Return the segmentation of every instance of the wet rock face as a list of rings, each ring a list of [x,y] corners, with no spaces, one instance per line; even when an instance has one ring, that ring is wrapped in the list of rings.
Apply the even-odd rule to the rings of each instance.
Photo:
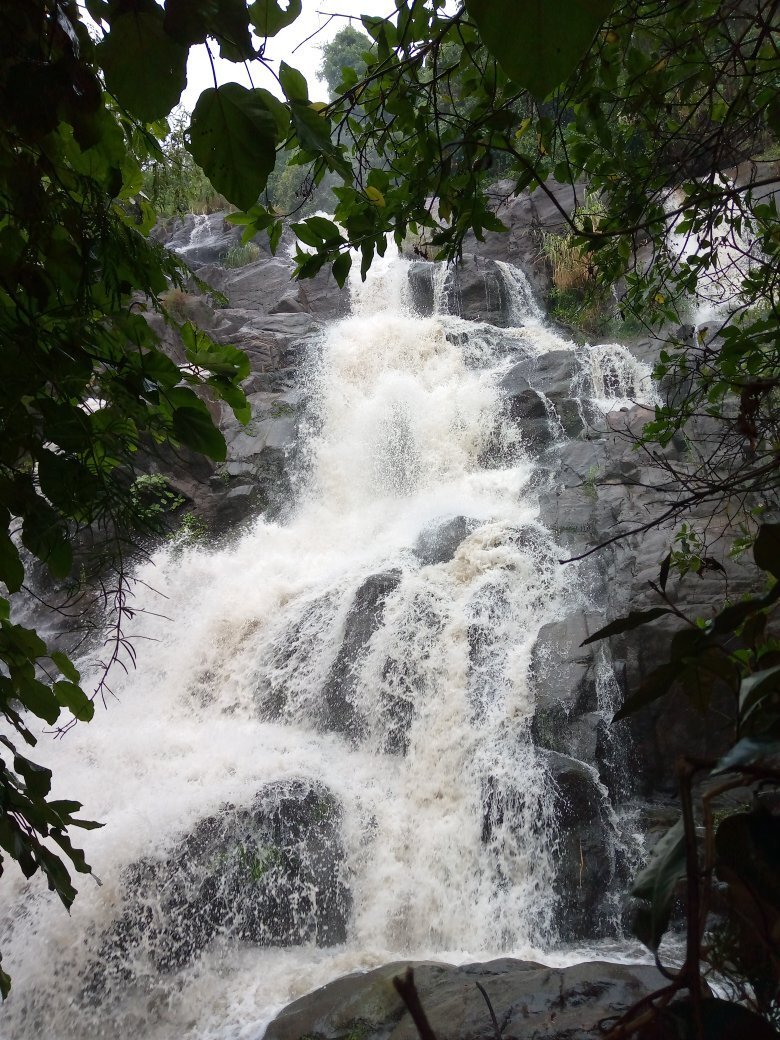
[[[459,966],[428,962],[396,962],[366,973],[343,977],[290,1004],[269,1024],[263,1040],[298,1040],[305,1036],[326,1040],[341,1040],[345,1037],[360,1037],[366,1040],[419,1040],[414,1023],[391,982],[411,965],[420,999],[435,1035],[453,1040],[491,1040],[496,1035],[486,1004],[476,984],[483,985],[493,1007],[504,1037],[556,1040],[594,1040],[603,1035],[598,1023],[604,1018],[620,1015],[645,995],[662,986],[665,980],[653,966],[588,962],[556,970],[536,963],[505,958],[484,963]]]
[[[157,452],[143,464],[150,473],[162,473],[172,487],[187,500],[185,510],[193,510],[213,535],[220,535],[265,511],[275,517],[288,506],[293,492],[291,479],[296,463],[299,370],[323,323],[343,316],[348,310],[349,292],[340,290],[327,269],[305,282],[292,281],[293,262],[285,258],[285,242],[272,258],[265,235],[256,236],[257,259],[238,267],[225,267],[224,260],[231,249],[240,244],[242,229],[229,224],[225,214],[191,215],[162,222],[154,231],[155,237],[183,259],[194,272],[186,291],[175,289],[166,294],[166,305],[177,320],[192,320],[217,342],[234,345],[247,352],[251,372],[244,384],[251,410],[251,421],[245,428],[239,424],[226,406],[213,405],[212,413],[227,441],[227,460],[219,466],[186,450]],[[147,318],[160,337],[163,349],[180,364],[185,358],[177,331],[151,312]]]
[[[483,241],[477,241],[472,232],[468,234],[464,242],[465,249],[486,258],[508,262],[521,267],[527,274],[535,291],[541,296],[547,295],[552,285],[550,271],[540,248],[540,233],[565,233],[568,229],[565,218],[573,213],[576,204],[584,200],[584,185],[552,184],[515,196],[513,181],[495,183],[491,191],[492,205],[498,217],[508,229],[508,233],[485,232]]]
[[[340,833],[341,809],[330,792],[304,779],[274,783],[262,788],[251,807],[228,807],[198,823],[190,834],[177,844],[164,860],[142,860],[125,869],[122,879],[124,909],[120,918],[104,938],[97,963],[90,974],[92,992],[97,997],[114,976],[130,977],[131,970],[173,971],[193,961],[219,935],[264,946],[287,946],[313,942],[322,947],[344,942],[352,899],[339,874],[344,852]]]
[[[445,284],[445,295],[448,312],[465,319],[506,327],[512,324],[511,297],[503,272],[495,261],[477,256],[464,254],[463,260],[452,268]]]
[[[556,916],[560,936],[563,941],[576,941],[610,934],[615,930],[609,911],[609,894],[612,886],[623,887],[615,874],[615,831],[610,819],[610,808],[606,790],[599,782],[596,770],[571,757],[550,751],[540,753],[554,787],[555,844],[554,851],[557,868],[554,886],[557,899]]]
[[[401,577],[400,570],[390,570],[369,576],[358,589],[346,619],[342,643],[323,692],[323,711],[321,719],[321,728],[342,733],[355,738],[361,735],[365,727],[365,719],[361,716],[355,697],[357,685],[356,669],[373,634],[381,624],[386,599],[397,586]]]
[[[450,562],[454,557],[460,544],[479,526],[478,522],[462,516],[458,516],[426,528],[418,537],[413,550],[416,557],[423,566],[433,565]]]
[[[512,310],[512,294],[503,271],[495,260],[470,252],[450,268],[440,289],[441,299],[436,301],[436,265],[425,262],[415,262],[409,265],[408,280],[410,302],[415,312],[423,316],[429,316],[434,313],[438,302],[444,312],[466,319],[493,325],[501,328],[519,323]]]

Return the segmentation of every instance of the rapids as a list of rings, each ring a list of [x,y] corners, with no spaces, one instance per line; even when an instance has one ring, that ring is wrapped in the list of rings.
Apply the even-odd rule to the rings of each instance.
[[[55,796],[77,798],[104,828],[77,836],[100,882],[78,876],[79,895],[69,917],[38,877],[27,883],[13,867],[2,877],[2,950],[14,989],[0,1016],[2,1035],[14,1040],[83,1040],[134,1035],[152,1040],[259,1038],[269,1017],[288,1001],[340,974],[405,957],[476,961],[505,953],[559,963],[584,956],[558,944],[551,894],[555,833],[549,781],[529,734],[534,701],[527,671],[540,626],[564,617],[588,597],[574,569],[557,564],[564,553],[538,521],[537,495],[545,480],[502,410],[501,378],[518,359],[569,349],[578,357],[581,392],[607,411],[632,399],[653,400],[648,370],[617,344],[578,348],[546,325],[522,272],[503,264],[514,327],[503,329],[464,321],[444,312],[445,269],[434,271],[436,305],[428,318],[415,313],[407,286],[408,261],[396,257],[376,262],[365,283],[351,283],[351,316],[325,330],[299,378],[308,403],[301,436],[298,495],[285,522],[258,521],[232,541],[212,548],[161,548],[138,569],[131,636],[138,651],[138,669],[114,674],[109,708],[58,741],[43,736],[38,754],[55,773]],[[340,839],[337,853],[304,843],[314,859],[288,941],[261,943],[230,917],[172,963],[159,952],[168,916],[187,915],[169,893],[174,875],[129,869],[173,858],[193,885],[203,884],[204,861],[188,839],[200,822],[253,805],[261,792],[295,792],[302,781],[316,791]],[[325,857],[344,921],[338,941],[319,946],[317,874]],[[246,885],[259,881],[276,851],[258,839]],[[380,580],[381,591],[357,619],[352,606]],[[443,529],[462,517],[461,540],[442,548]]]

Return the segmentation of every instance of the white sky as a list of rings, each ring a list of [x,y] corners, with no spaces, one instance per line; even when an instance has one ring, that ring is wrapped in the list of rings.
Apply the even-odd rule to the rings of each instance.
[[[307,79],[311,100],[328,100],[326,86],[317,78],[317,69],[321,62],[320,47],[349,22],[348,17],[355,19],[351,24],[361,30],[360,14],[386,16],[396,11],[392,0],[304,0],[302,13],[292,25],[267,41],[265,55],[277,69],[279,61],[283,60],[301,71]],[[212,69],[204,46],[191,49],[187,72],[188,83],[180,101],[190,112],[202,90],[213,85]],[[249,86],[250,80],[245,66],[222,60],[215,51],[214,57],[218,83],[234,82]],[[281,92],[275,77],[257,61],[248,65],[255,86],[263,87],[281,96]],[[302,43],[315,32],[314,38]]]

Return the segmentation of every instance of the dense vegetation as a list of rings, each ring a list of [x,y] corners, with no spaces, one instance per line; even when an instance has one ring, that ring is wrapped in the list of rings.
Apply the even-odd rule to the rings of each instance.
[[[502,230],[486,189],[499,175],[514,193],[551,183],[588,182],[589,208],[562,214],[571,255],[585,257],[592,286],[625,285],[621,306],[639,326],[677,328],[686,319],[690,298],[716,280],[731,287],[730,314],[694,336],[671,335],[657,375],[674,377],[684,389],[645,430],[644,442],[665,444],[698,414],[721,424],[715,450],[694,450],[690,462],[670,473],[667,519],[695,506],[730,507],[745,523],[742,548],[756,537],[758,522],[772,518],[779,486],[778,210],[760,188],[775,178],[780,133],[778,0],[469,0],[450,15],[440,0],[397,0],[394,19],[363,18],[371,46],[352,29],[323,58],[331,99],[314,99],[302,74],[282,61],[277,74],[282,97],[233,83],[207,88],[189,118],[177,114],[190,47],[207,41],[231,61],[269,67],[263,41],[284,30],[302,10],[300,0],[87,0],[94,31],[72,0],[14,0],[7,4],[0,48],[0,577],[10,595],[22,588],[32,557],[65,580],[73,571],[73,551],[83,530],[102,530],[107,564],[116,576],[112,605],[121,620],[124,600],[124,561],[134,531],[157,512],[139,506],[136,459],[157,444],[184,445],[219,459],[225,443],[214,427],[206,400],[219,396],[246,420],[245,359],[166,310],[163,293],[181,284],[185,270],[146,236],[156,217],[151,197],[163,213],[226,201],[248,240],[263,231],[278,243],[284,214],[310,201],[322,185],[335,196],[334,220],[315,216],[294,223],[299,277],[310,276],[329,263],[343,285],[356,254],[364,274],[391,234],[400,245],[410,232],[425,239],[441,259],[457,258],[466,234]],[[729,888],[719,969],[737,979],[740,995],[772,1019],[778,1012],[778,820],[761,800],[708,828],[703,853],[696,844],[693,777],[712,769],[735,789],[776,787],[779,736],[777,643],[769,635],[778,574],[778,526],[764,522],[755,542],[756,563],[769,575],[769,591],[701,623],[687,618],[667,663],[633,694],[624,712],[678,687],[704,705],[715,680],[732,688],[739,718],[732,755],[719,763],[684,763],[681,774],[683,819],[637,887],[646,904],[637,927],[650,948],[657,949],[672,897],[682,876],[688,887],[688,958],[671,990],[691,991],[689,1035],[718,1036],[699,979],[707,887],[715,874]],[[88,720],[102,685],[82,690],[74,664],[12,621],[10,599],[0,600],[0,708],[9,728],[0,738],[0,847],[29,876],[41,869],[66,906],[76,895],[66,861],[87,872],[83,855],[70,843],[79,805],[49,798],[51,776],[19,748],[35,741],[24,720],[28,712],[54,726],[68,713]],[[160,349],[142,308],[176,325],[187,352],[178,365]],[[671,553],[658,578],[659,609],[621,624],[633,627],[675,609],[666,597]],[[737,177],[724,171],[751,159]]]

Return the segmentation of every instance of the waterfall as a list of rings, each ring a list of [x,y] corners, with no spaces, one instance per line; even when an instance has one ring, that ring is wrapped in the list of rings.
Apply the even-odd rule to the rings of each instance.
[[[554,826],[550,781],[529,734],[534,707],[528,663],[540,627],[574,610],[579,596],[575,571],[558,566],[563,552],[538,521],[538,471],[502,411],[501,379],[518,359],[569,350],[581,366],[583,390],[609,407],[651,391],[617,347],[593,348],[589,357],[545,326],[522,273],[503,264],[514,327],[500,330],[442,313],[443,268],[435,268],[436,306],[430,318],[415,314],[408,288],[408,261],[390,255],[376,261],[365,282],[351,281],[352,316],[325,329],[301,378],[312,403],[304,432],[302,488],[286,522],[258,521],[235,541],[215,548],[162,548],[138,569],[131,637],[138,649],[138,670],[113,676],[109,709],[56,743],[43,738],[41,756],[54,771],[56,797],[78,798],[104,828],[77,837],[102,884],[84,877],[70,918],[40,881],[6,873],[1,946],[15,985],[3,1014],[10,1037],[90,1040],[105,1035],[226,1040],[261,1036],[263,1022],[287,1001],[339,974],[401,958],[484,959],[503,954],[559,959],[552,899]]]
[[[591,396],[596,406],[605,412],[638,404],[651,406],[659,402],[650,366],[633,356],[625,346],[615,343],[587,346],[584,361],[587,371],[582,373],[586,378],[580,384],[581,391]]]

